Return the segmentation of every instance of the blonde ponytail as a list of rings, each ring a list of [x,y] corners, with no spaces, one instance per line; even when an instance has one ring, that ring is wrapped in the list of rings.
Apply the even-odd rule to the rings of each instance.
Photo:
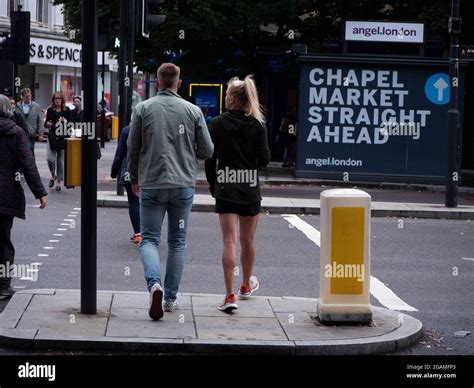
[[[264,115],[263,110],[259,102],[258,94],[256,86],[252,75],[247,75],[243,82],[237,78],[233,78],[228,82],[229,89],[232,94],[241,104],[243,109],[247,115],[253,117],[263,125],[266,121]]]

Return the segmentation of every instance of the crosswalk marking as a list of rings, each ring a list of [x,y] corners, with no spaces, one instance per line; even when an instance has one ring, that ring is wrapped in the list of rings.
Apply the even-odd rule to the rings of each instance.
[[[380,303],[389,309],[400,311],[418,311],[417,309],[411,306],[398,297],[395,293],[382,282],[373,276],[371,276],[370,292]],[[296,215],[292,214],[283,214],[282,217],[293,227],[302,232],[305,236],[319,247],[320,247],[321,236],[319,231]]]
[[[285,219],[294,227],[295,227],[302,232],[312,241],[320,248],[320,232],[304,221],[296,215],[288,214],[284,214],[283,217]]]

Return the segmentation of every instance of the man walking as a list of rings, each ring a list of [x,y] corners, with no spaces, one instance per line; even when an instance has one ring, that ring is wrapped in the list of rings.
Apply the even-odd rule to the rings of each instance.
[[[32,94],[30,88],[23,88],[20,92],[22,99],[17,105],[22,112],[26,120],[28,126],[29,138],[28,136],[29,146],[32,151],[34,156],[34,150],[36,139],[37,134],[42,134],[44,127],[43,121],[41,117],[41,110],[40,106],[36,102],[32,100]]]
[[[157,71],[157,86],[159,90],[156,96],[137,105],[132,120],[128,142],[128,165],[133,192],[140,195],[140,223],[142,239],[140,246],[140,254],[144,267],[145,277],[150,294],[150,304],[149,315],[154,321],[163,317],[163,311],[172,312],[177,308],[176,299],[184,266],[186,237],[189,215],[194,197],[196,173],[196,156],[201,159],[206,159],[212,156],[214,148],[201,109],[183,99],[176,93],[181,84],[179,67],[170,63],[163,63]],[[168,212],[168,253],[164,286],[164,306],[162,305],[163,297],[159,252],[163,219]]]

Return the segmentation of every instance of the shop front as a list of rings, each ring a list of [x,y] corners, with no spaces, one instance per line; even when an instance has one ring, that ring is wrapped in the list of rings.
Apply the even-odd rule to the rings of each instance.
[[[30,62],[29,65],[19,66],[18,73],[20,77],[21,87],[28,87],[32,90],[34,98],[40,105],[44,109],[51,105],[51,99],[54,92],[59,91],[63,92],[68,103],[72,102],[74,95],[81,95],[82,86],[81,71],[81,45],[61,40],[57,40],[35,37],[31,37],[30,42]],[[108,106],[110,106],[111,71],[114,71],[116,67],[116,60],[110,59],[106,54],[105,59],[106,68],[110,70],[105,73],[105,77],[104,84],[106,99],[109,99]],[[102,82],[98,83],[98,101],[100,101],[102,90]],[[98,64],[101,64],[102,55],[98,53]]]

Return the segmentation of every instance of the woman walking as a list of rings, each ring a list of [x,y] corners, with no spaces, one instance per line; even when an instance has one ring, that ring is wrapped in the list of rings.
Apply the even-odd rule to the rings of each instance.
[[[134,233],[130,240],[133,243],[138,244],[141,242],[140,223],[140,209],[139,198],[133,192],[131,182],[128,171],[128,166],[127,159],[128,153],[127,146],[127,142],[130,130],[130,126],[127,126],[122,129],[119,139],[118,144],[111,169],[111,177],[118,179],[119,184],[123,186],[126,190],[127,194],[130,219]]]
[[[226,290],[225,301],[217,308],[227,313],[238,308],[233,289],[234,270],[237,264],[237,243],[240,239],[241,253],[240,259],[243,271],[243,280],[238,293],[239,299],[248,299],[259,287],[258,279],[252,275],[255,260],[254,237],[261,208],[261,198],[258,179],[258,169],[266,166],[270,160],[265,120],[258,98],[256,86],[251,76],[247,76],[243,81],[236,78],[229,80],[225,101],[227,112],[213,119],[210,124],[210,133],[215,147],[213,157],[206,161],[206,174],[212,195],[216,198],[215,210],[219,217],[223,241],[222,261]]]
[[[66,107],[63,92],[56,91],[52,97],[52,105],[47,109],[45,126],[48,130],[48,136],[47,159],[49,169],[51,173],[51,178],[49,183],[49,187],[52,188],[56,181],[56,191],[60,191],[64,173],[64,158],[65,140],[67,136],[67,123],[71,118],[71,110]]]
[[[15,123],[10,100],[4,95],[0,95],[0,265],[3,269],[3,274],[0,278],[0,296],[4,298],[10,298],[15,292],[11,285],[10,269],[14,268],[15,249],[11,237],[11,233],[14,217],[25,219],[25,195],[19,178],[19,170],[23,173],[27,184],[34,195],[40,202],[40,209],[46,208],[47,202],[47,194],[42,184],[28,140],[26,132]]]

